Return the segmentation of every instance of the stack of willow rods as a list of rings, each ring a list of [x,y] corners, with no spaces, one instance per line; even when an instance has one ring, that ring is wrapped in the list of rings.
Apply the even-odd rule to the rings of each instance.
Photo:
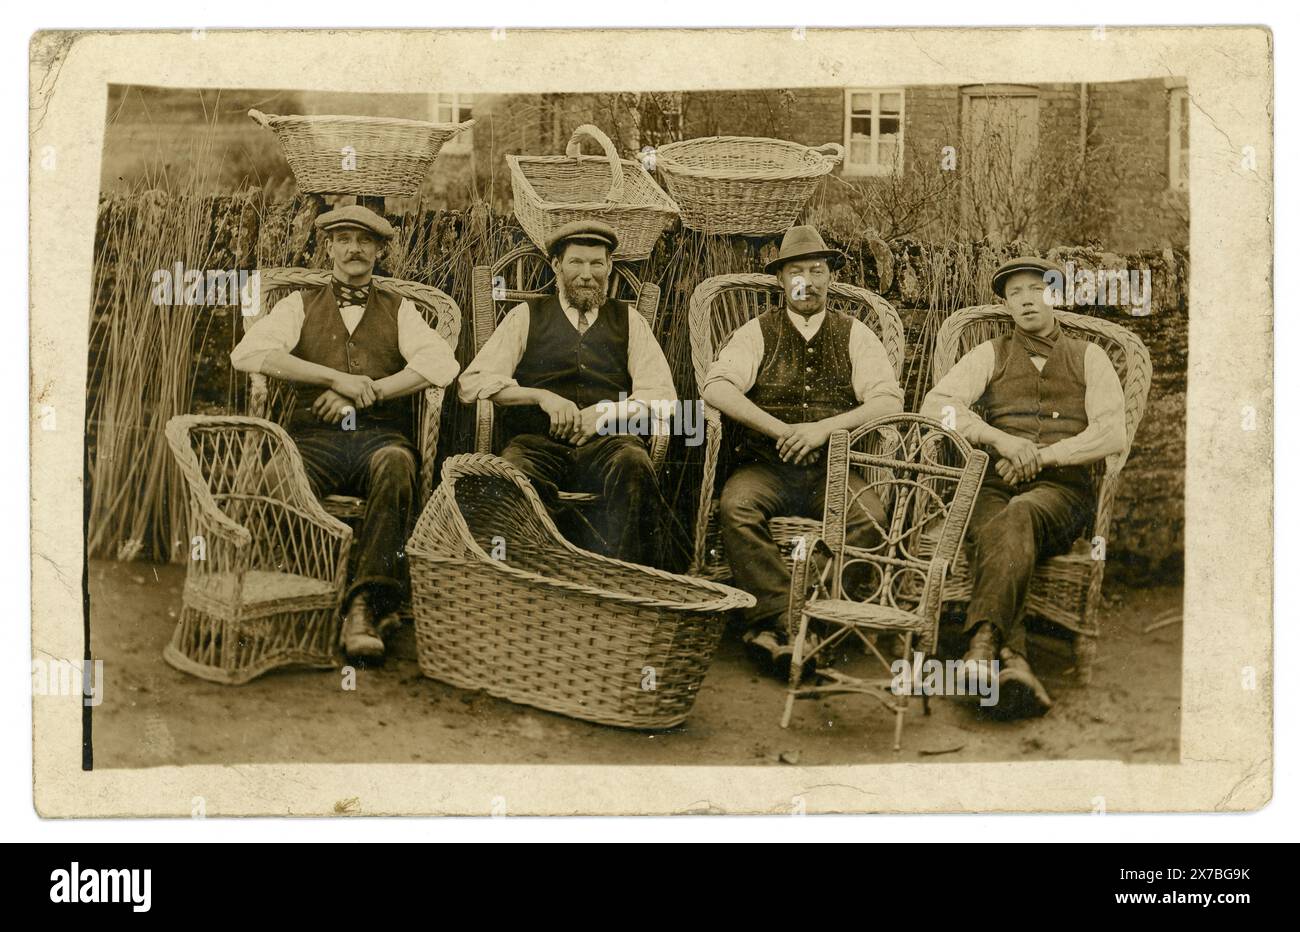
[[[88,530],[89,554],[98,557],[171,559],[183,530],[185,501],[179,478],[166,451],[162,427],[172,415],[189,412],[193,390],[195,342],[202,344],[210,318],[206,306],[184,306],[182,289],[175,289],[170,303],[154,303],[154,272],[181,263],[185,269],[207,270],[212,264],[211,216],[214,202],[191,192],[165,198],[154,194],[103,204],[94,267],[95,293],[103,313],[92,322],[91,345],[99,345],[102,356],[91,369],[100,375],[88,398],[87,440],[94,439],[87,462],[91,496]]]

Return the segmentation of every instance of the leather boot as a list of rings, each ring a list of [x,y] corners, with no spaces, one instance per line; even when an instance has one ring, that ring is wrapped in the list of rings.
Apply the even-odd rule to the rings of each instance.
[[[1008,648],[1002,648],[1000,656],[1000,669],[998,679],[998,703],[989,710],[1000,718],[1015,718],[1040,716],[1052,707],[1053,700],[1033,672],[1026,658]]]
[[[384,657],[384,642],[375,629],[373,611],[364,592],[358,592],[352,599],[345,615],[341,632],[341,641],[346,657],[352,661],[375,662],[382,661]]]

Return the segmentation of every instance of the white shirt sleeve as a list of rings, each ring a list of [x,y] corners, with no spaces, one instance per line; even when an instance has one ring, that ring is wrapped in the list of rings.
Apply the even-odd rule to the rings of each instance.
[[[238,371],[250,373],[261,372],[267,357],[277,351],[291,352],[299,341],[305,314],[301,293],[296,291],[278,301],[269,313],[253,323],[230,354],[231,365]]]
[[[529,329],[529,309],[527,303],[520,303],[510,310],[483,347],[460,376],[458,394],[463,403],[470,404],[480,399],[489,398],[504,388],[518,385],[514,372],[526,348]]]
[[[860,403],[887,398],[897,402],[901,412],[904,401],[903,391],[894,375],[893,367],[882,342],[870,328],[855,318],[852,322],[849,348],[852,365],[852,381],[856,397]]]
[[[404,298],[398,311],[398,333],[399,351],[409,368],[413,370],[433,385],[443,387],[448,385],[455,379],[459,369],[452,347],[430,327],[414,303]]]
[[[1127,441],[1127,432],[1123,388],[1106,352],[1096,344],[1088,343],[1085,354],[1085,410],[1088,420],[1088,427],[1075,436],[1061,440],[1049,447],[1061,465],[1085,465],[1122,453]]]
[[[763,357],[764,345],[761,327],[757,318],[753,318],[732,333],[729,339],[717,356],[706,374],[704,385],[699,387],[701,394],[714,382],[728,382],[743,393],[748,393],[753,386]]]
[[[658,410],[657,404],[668,405],[677,401],[677,396],[669,365],[664,354],[649,325],[641,314],[631,305],[628,310],[629,318],[628,353],[628,366],[632,381],[630,399],[646,403],[653,409]]]
[[[939,421],[957,432],[969,442],[982,443],[989,427],[971,408],[983,394],[993,373],[995,358],[993,343],[987,340],[964,355],[926,395],[921,408],[921,414]]]

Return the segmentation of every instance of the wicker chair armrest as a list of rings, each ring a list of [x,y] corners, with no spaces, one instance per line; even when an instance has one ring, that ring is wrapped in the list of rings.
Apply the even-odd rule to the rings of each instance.
[[[475,403],[476,420],[474,452],[489,454],[493,452],[492,448],[494,427],[495,409],[494,403],[488,399],[479,398]]]
[[[345,567],[353,536],[351,529],[345,524],[322,510],[326,520],[320,520],[317,515],[305,512],[288,503],[276,502],[273,507],[277,518],[289,525],[289,538],[296,544],[283,552],[267,555],[267,566],[287,570],[293,574],[333,582]],[[271,535],[262,535],[267,540]]]
[[[440,434],[442,407],[446,388],[438,386],[429,386],[423,390],[423,402],[424,406],[419,435],[420,472],[419,476],[418,501],[422,504],[427,501],[434,485],[434,471]]]
[[[815,559],[818,555],[830,559],[833,555],[829,547],[818,533],[803,538],[804,543],[803,547],[795,546],[792,553],[791,564],[791,582],[789,590],[787,617],[787,630],[791,638],[795,636],[801,615],[810,589],[822,592],[826,589],[826,572],[830,563],[819,573],[814,569]]]
[[[670,442],[670,435],[666,432],[658,432],[651,435],[649,439],[649,452],[652,464],[652,468],[655,475],[661,475],[665,464]]]
[[[249,374],[249,391],[248,412],[250,416],[266,419],[269,401],[269,387],[266,374],[258,372]]]

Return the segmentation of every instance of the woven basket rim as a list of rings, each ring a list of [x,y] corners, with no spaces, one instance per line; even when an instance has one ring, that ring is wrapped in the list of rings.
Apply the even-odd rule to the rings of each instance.
[[[669,174],[676,173],[682,175],[723,180],[750,180],[755,172],[732,168],[716,168],[689,166],[672,157],[674,153],[723,145],[756,144],[785,150],[799,160],[782,167],[788,169],[787,179],[809,178],[818,177],[831,171],[837,161],[817,153],[816,148],[792,141],[765,137],[710,136],[672,142],[656,150],[656,164]],[[768,178],[759,180],[785,180]]]
[[[556,202],[543,199],[521,167],[521,161],[573,162],[575,157],[565,156],[529,156],[507,155],[506,159],[510,169],[512,180],[521,184],[521,191],[530,198],[532,207],[543,212],[561,210],[600,211],[605,212],[619,210],[652,211],[678,216],[680,209],[670,194],[660,187],[638,162],[631,160],[620,160],[621,164],[631,166],[642,173],[648,184],[647,192],[656,200],[640,203],[625,201]],[[603,157],[581,155],[575,158],[602,162],[607,165],[609,161]]]
[[[375,125],[406,126],[445,131],[450,130],[462,130],[474,124],[475,120],[443,123],[402,118],[335,114],[312,114],[308,115],[296,114],[281,115],[265,114],[268,126],[274,129],[283,125],[320,123],[331,122]]]
[[[469,453],[451,457],[443,463],[441,482],[433,495],[450,498],[456,526],[462,537],[462,543],[475,554],[479,563],[528,582],[645,608],[667,608],[674,611],[716,612],[745,607],[746,600],[752,601],[753,597],[734,588],[714,581],[652,568],[581,550],[563,538],[558,538],[571,553],[597,564],[612,564],[633,567],[651,579],[663,577],[674,582],[687,584],[702,594],[709,593],[714,598],[692,602],[640,595],[551,577],[512,565],[505,561],[492,559],[476,541],[455,498],[455,484],[461,478],[487,478],[514,482],[528,504],[536,509],[540,508],[547,524],[551,523],[536,493],[523,476],[495,475],[487,471],[480,471],[480,465],[486,462],[497,468],[505,467],[511,472],[518,472],[511,465],[490,454]],[[436,560],[447,556],[415,539],[422,526],[418,521],[404,547],[408,556]],[[427,512],[433,500],[425,506]]]

